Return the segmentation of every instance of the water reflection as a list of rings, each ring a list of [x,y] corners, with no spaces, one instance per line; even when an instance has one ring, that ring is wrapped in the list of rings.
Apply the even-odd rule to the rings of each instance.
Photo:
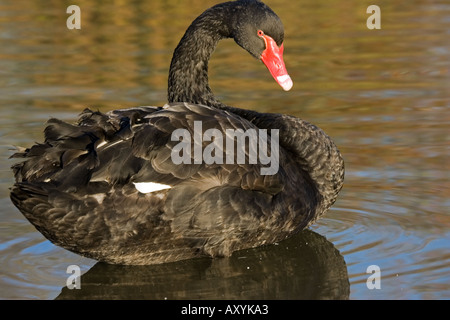
[[[220,259],[196,259],[152,266],[121,266],[98,263],[81,277],[81,290],[70,290],[65,286],[57,299],[193,299],[348,299],[350,290],[346,264],[343,257],[330,241],[324,237],[310,230],[305,230],[297,235],[279,244],[236,252],[232,257]]]

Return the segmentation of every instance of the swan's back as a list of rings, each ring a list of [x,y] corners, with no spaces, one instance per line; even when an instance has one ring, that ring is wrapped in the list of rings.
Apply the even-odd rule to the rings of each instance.
[[[279,241],[305,226],[309,216],[313,217],[319,199],[308,179],[298,174],[298,168],[286,150],[280,148],[279,169],[275,175],[261,175],[262,164],[250,164],[249,148],[245,150],[245,162],[240,164],[195,163],[195,154],[191,154],[191,164],[173,164],[172,152],[180,140],[172,141],[172,132],[183,127],[194,136],[194,124],[201,121],[203,133],[212,128],[225,133],[227,129],[258,130],[252,123],[231,113],[208,107],[184,103],[167,105],[163,108],[143,107],[116,111],[106,114],[85,110],[81,115],[77,125],[71,125],[54,119],[50,120],[45,130],[46,141],[14,156],[27,159],[13,167],[17,181],[10,195],[14,203],[35,226],[41,232],[54,243],[77,253],[102,261],[125,264],[153,264],[205,255],[214,256],[226,256],[239,249]],[[139,186],[151,184],[166,186],[159,191],[145,192]],[[204,150],[212,141],[203,141]]]

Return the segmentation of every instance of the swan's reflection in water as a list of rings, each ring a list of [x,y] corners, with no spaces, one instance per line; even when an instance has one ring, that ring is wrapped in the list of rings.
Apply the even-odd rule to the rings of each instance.
[[[330,241],[311,230],[305,230],[295,236],[278,244],[236,252],[230,258],[214,259],[196,259],[166,264],[149,266],[121,266],[98,263],[81,277],[81,290],[72,290],[64,287],[57,299],[205,299],[345,299],[349,298],[350,288],[346,265],[343,257]]]

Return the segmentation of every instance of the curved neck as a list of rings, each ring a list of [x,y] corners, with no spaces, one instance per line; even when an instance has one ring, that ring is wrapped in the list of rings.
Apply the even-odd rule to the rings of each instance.
[[[208,79],[208,63],[210,58],[218,43],[221,39],[231,37],[230,30],[226,17],[228,17],[228,9],[232,3],[223,3],[207,10],[194,21],[187,30],[174,52],[169,71],[168,88],[168,102],[185,102],[218,107],[223,106],[220,102],[216,100],[209,86]]]
[[[319,216],[334,203],[342,186],[344,173],[344,165],[341,155],[333,142],[322,130],[307,122],[291,116],[276,114],[269,114],[227,106],[216,100],[208,84],[208,62],[219,41],[224,38],[231,37],[231,22],[227,19],[234,14],[230,11],[237,2],[227,2],[215,6],[207,10],[194,21],[187,30],[174,52],[169,72],[168,87],[168,102],[185,102],[205,105],[218,108],[235,114],[251,122],[258,127],[264,129],[279,129],[280,146],[292,153],[299,168],[308,174],[321,197],[321,205],[318,209]]]

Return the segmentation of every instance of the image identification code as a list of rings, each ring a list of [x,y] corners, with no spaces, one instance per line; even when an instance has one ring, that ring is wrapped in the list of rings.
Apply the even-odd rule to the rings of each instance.
[[[219,313],[231,315],[267,315],[269,311],[268,305],[253,305],[255,304],[243,305],[240,304],[236,305],[227,305],[226,308],[219,308],[208,306],[196,306],[189,304],[189,305],[181,308],[181,314],[186,315],[208,315],[209,317],[213,317],[215,313]]]

